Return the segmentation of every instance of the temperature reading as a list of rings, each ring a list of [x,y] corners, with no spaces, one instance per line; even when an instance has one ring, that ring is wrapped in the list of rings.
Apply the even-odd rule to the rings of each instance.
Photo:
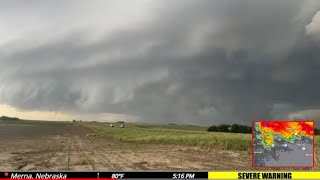
[[[124,178],[124,174],[122,173],[115,173],[113,174],[112,174],[111,178],[115,178],[119,179],[120,178]]]

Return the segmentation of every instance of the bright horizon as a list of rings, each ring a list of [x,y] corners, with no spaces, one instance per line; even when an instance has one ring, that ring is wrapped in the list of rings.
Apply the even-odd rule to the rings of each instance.
[[[17,117],[24,120],[33,120],[54,121],[70,121],[74,120],[93,121],[102,121],[100,122],[107,121],[105,122],[112,121],[110,122],[116,121],[120,121],[135,122],[134,118],[119,114],[106,114],[108,113],[102,114],[89,114],[77,115],[64,113],[45,111],[27,111],[19,110],[11,106],[0,104],[0,116]]]

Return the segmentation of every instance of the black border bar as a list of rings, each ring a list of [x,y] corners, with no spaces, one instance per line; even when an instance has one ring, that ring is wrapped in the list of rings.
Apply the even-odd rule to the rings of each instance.
[[[11,177],[16,177],[22,175],[32,176],[32,178],[36,178],[37,174],[48,177],[52,175],[59,178],[54,179],[61,179],[58,177],[62,177],[66,176],[67,179],[74,178],[115,178],[119,179],[124,178],[142,179],[146,178],[173,179],[208,179],[208,172],[190,171],[94,171],[82,172],[78,171],[74,172],[60,171],[45,171],[47,172],[41,171],[11,171],[5,172],[7,171],[0,171],[0,178],[4,178],[11,179]]]

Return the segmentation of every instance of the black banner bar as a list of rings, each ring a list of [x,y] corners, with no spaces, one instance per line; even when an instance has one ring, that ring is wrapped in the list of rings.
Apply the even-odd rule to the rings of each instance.
[[[189,172],[182,171],[178,172],[172,171],[173,172],[150,171],[123,172],[119,171],[108,172],[102,171],[79,172],[65,172],[61,171],[49,172],[42,172],[28,171],[24,172],[18,171],[10,171],[8,172],[0,172],[0,178],[15,179],[28,179],[32,178],[53,179],[86,178],[115,178],[119,179],[124,178],[135,178],[139,179],[150,178],[155,179],[153,178],[166,179],[208,179],[208,172],[198,172],[188,171]]]

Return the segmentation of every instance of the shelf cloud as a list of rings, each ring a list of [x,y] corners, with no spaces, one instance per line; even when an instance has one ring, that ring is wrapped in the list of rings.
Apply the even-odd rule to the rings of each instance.
[[[254,119],[292,118],[292,117],[307,118],[302,112],[312,112],[312,118],[320,117],[319,111],[320,107],[320,86],[318,82],[320,75],[320,2],[316,0],[312,1],[288,0],[279,1],[275,0],[262,1],[250,0],[239,1],[227,0],[175,0],[169,3],[165,1],[83,1],[31,1],[26,2],[7,0],[0,8],[0,49],[0,104],[6,104],[24,111],[51,111],[81,115],[110,113],[131,116],[142,122],[210,124],[223,122],[228,123],[240,122],[249,123]]]

